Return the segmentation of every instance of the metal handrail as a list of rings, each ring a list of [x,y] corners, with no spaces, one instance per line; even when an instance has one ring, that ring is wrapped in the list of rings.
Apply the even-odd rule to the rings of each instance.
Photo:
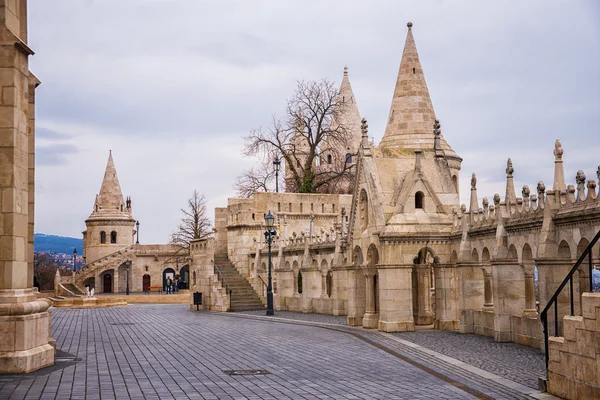
[[[548,340],[549,336],[548,327],[548,318],[547,314],[551,306],[554,305],[554,314],[555,336],[558,336],[559,331],[558,312],[558,297],[567,283],[569,283],[570,295],[570,315],[574,316],[573,280],[573,276],[585,259],[588,256],[589,279],[589,289],[591,293],[593,290],[593,278],[592,274],[593,270],[593,264],[592,251],[593,247],[600,238],[600,230],[598,232],[581,255],[573,267],[559,286],[548,302],[543,310],[540,314],[540,318],[543,325],[543,330],[545,342],[545,351],[546,369],[548,366],[549,361],[548,348]]]
[[[231,300],[232,290],[223,274],[216,264],[214,264],[214,273],[218,274],[218,275],[221,280],[221,285],[226,287],[228,291],[230,302],[231,304]]]
[[[267,296],[266,295],[267,284],[266,283],[260,275],[257,275],[263,284],[263,296]]]

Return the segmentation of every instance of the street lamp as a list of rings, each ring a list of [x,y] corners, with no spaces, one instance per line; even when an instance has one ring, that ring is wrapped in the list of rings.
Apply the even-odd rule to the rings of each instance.
[[[280,166],[280,162],[281,164],[279,157],[276,155],[274,159],[273,164],[275,172],[276,178],[276,192],[278,192],[278,174]]]
[[[131,262],[128,258],[125,263],[126,265],[126,295],[129,295],[129,267],[131,264]]]
[[[276,234],[276,232],[273,228],[274,224],[274,219],[273,215],[269,211],[265,218],[265,222],[268,230],[264,234],[266,240],[268,244],[268,274],[267,297],[267,306],[266,315],[269,316],[274,315],[273,302],[272,279],[272,267],[271,250],[271,246],[273,238]]]
[[[76,266],[76,260],[77,252],[76,248],[74,248],[73,253],[73,274],[75,274]]]
[[[139,244],[139,225],[140,225],[139,221],[140,220],[136,221],[136,233],[137,235],[136,240],[136,244]]]

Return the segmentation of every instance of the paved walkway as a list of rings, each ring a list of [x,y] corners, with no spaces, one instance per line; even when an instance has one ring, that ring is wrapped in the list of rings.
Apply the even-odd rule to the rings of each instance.
[[[530,398],[540,393],[492,374],[484,375],[477,369],[427,350],[391,335],[346,327],[338,324],[316,326],[314,322],[278,318],[265,321],[267,317],[226,313],[192,312],[184,305],[131,305],[104,309],[54,309],[53,314],[53,332],[59,352],[56,365],[27,375],[0,375],[0,399],[13,399],[275,399],[293,398],[304,399],[326,398],[343,399],[389,399],[424,398],[451,399]],[[223,372],[232,370],[266,370],[266,374],[231,376]]]

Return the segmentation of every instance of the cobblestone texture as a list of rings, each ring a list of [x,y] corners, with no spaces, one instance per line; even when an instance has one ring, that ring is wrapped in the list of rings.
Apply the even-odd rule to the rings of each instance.
[[[275,312],[277,318],[281,318],[295,320],[326,324],[347,325],[347,316],[337,316],[325,314],[312,314],[298,312],[280,311]],[[265,314],[265,310],[255,310],[253,311],[244,311],[236,313],[237,314],[264,316]]]
[[[513,343],[496,343],[493,338],[471,334],[461,334],[456,332],[442,331],[417,331],[413,332],[393,333],[398,337],[459,360],[487,371],[535,389],[538,385],[538,378],[545,375],[545,360],[542,351]]]
[[[257,316],[222,313],[194,312],[181,305],[132,305],[105,309],[57,309],[53,311],[53,335],[56,339],[60,360],[55,366],[26,375],[0,375],[0,399],[248,399],[323,398],[346,399],[377,399],[424,398],[451,399],[472,398],[473,388],[493,398],[522,398],[506,388],[457,371],[438,362],[434,372],[391,353],[391,347],[399,353],[405,350],[402,344],[371,331],[365,331],[363,337],[334,330],[351,330],[342,326],[325,329],[292,321],[278,323],[256,320]],[[233,369],[266,369],[272,374],[253,376],[228,376],[222,371]],[[425,357],[417,352],[415,358]]]

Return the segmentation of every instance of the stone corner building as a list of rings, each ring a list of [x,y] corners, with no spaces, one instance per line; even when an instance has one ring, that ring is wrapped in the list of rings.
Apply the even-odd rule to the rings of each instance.
[[[38,300],[33,285],[34,182],[35,172],[34,152],[35,134],[35,89],[40,83],[28,69],[28,59],[33,53],[27,44],[27,2],[23,0],[0,1],[0,82],[1,86],[0,111],[0,327],[0,373],[29,372],[53,364],[55,351],[50,333],[50,303],[42,299]]]

